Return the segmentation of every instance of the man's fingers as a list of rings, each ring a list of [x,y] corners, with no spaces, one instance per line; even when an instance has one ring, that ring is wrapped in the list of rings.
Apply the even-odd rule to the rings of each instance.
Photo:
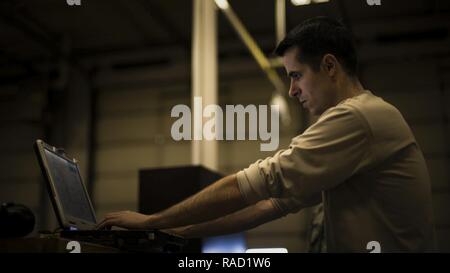
[[[140,224],[134,222],[138,222],[141,221],[142,215],[128,211],[121,211],[117,212],[114,212],[106,214],[104,218],[97,224],[96,229],[100,229],[107,228],[113,226],[123,227],[130,228],[139,228]]]
[[[104,219],[99,223],[97,224],[96,229],[103,229],[105,227],[106,223],[106,221],[108,220]]]
[[[104,221],[98,226],[98,229],[102,229],[109,228],[116,225],[117,220],[113,219],[109,219]]]
[[[108,228],[114,225],[116,225],[118,221],[117,217],[107,216],[98,224],[97,224],[96,228],[99,229]]]
[[[120,211],[118,212],[114,212],[106,214],[104,218],[96,225],[96,229],[99,229],[108,228],[112,226],[117,224],[117,218],[127,212],[125,211]]]

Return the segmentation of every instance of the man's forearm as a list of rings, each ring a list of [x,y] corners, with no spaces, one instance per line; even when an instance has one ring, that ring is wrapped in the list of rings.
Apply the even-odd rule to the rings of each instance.
[[[239,190],[238,183],[235,175],[230,175],[207,187],[198,193],[191,197],[161,212],[150,216],[148,223],[149,228],[169,228],[183,226],[207,221],[218,218],[244,208],[246,204]]]
[[[187,238],[204,237],[215,236],[239,232],[250,229],[283,216],[285,214],[274,206],[271,200],[264,200],[236,212],[214,220],[203,223],[177,228],[168,231]]]

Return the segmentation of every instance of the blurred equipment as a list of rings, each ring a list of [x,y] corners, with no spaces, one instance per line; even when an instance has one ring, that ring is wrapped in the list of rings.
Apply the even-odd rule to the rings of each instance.
[[[229,234],[228,235],[216,236],[203,239],[202,244],[202,253],[243,253],[246,251],[247,245],[244,232]]]
[[[33,231],[35,224],[35,217],[33,213],[29,208],[24,205],[11,202],[2,203],[0,210],[0,238],[6,238],[23,237],[27,235]]]
[[[143,169],[139,171],[139,212],[146,214],[156,213],[169,207],[191,196],[224,176],[202,166],[183,166],[181,167]],[[246,248],[246,241],[243,233],[236,233],[223,236],[217,236],[200,239],[190,239],[187,244],[183,249],[185,252],[198,253],[202,253],[213,252],[217,253],[224,252],[243,252]]]

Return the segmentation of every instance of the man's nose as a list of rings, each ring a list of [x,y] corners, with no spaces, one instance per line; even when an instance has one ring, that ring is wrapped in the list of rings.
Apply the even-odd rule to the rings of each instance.
[[[298,96],[301,92],[300,88],[296,86],[292,80],[291,81],[289,92],[289,96],[291,97],[295,97]]]

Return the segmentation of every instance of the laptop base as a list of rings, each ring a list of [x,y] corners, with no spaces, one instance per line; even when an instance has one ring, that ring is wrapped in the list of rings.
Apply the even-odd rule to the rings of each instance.
[[[65,230],[60,232],[60,237],[72,240],[91,243],[116,248],[125,252],[173,253],[182,252],[183,247],[186,243],[186,239],[155,230]]]

